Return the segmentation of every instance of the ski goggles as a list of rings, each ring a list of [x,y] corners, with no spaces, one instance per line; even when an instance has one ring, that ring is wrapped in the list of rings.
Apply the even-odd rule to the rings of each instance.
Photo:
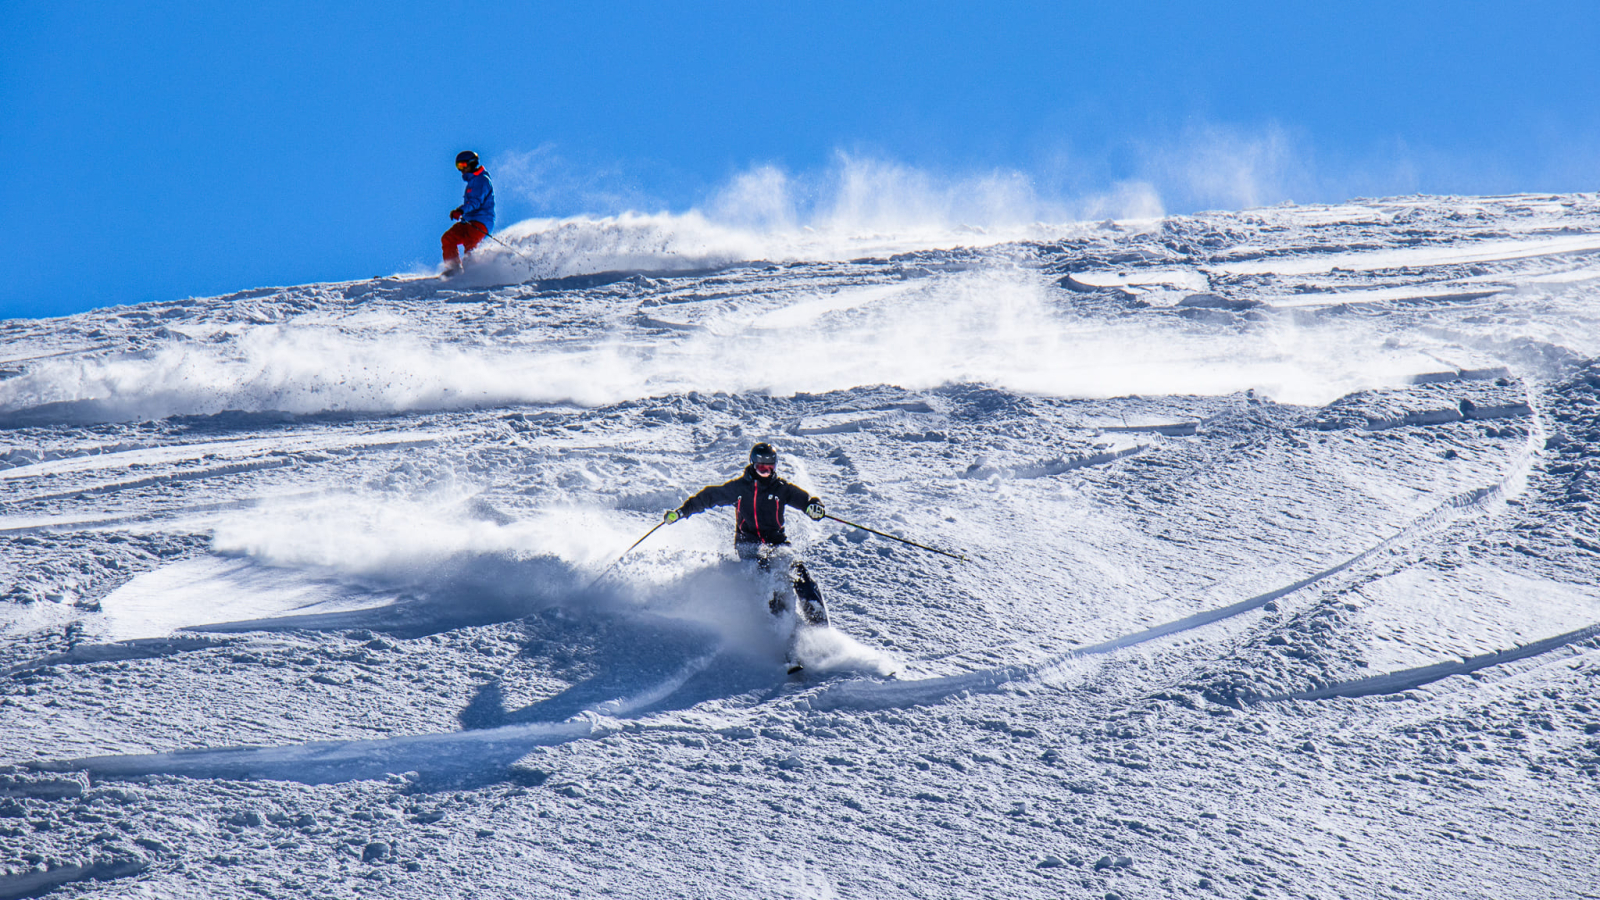
[[[771,463],[755,463],[753,466],[754,470],[759,476],[766,477],[771,476],[775,471],[775,464]]]
[[[458,170],[463,172],[467,171],[471,168],[471,164],[464,162],[457,162],[456,167]]]

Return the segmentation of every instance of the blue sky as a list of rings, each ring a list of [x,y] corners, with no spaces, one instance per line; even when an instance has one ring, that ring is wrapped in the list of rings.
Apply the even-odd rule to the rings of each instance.
[[[1600,183],[1600,13],[1592,2],[1050,2],[574,3],[255,2],[241,5],[161,0],[113,3],[0,1],[0,214],[11,255],[0,281],[0,317],[53,315],[104,305],[209,295],[260,286],[368,277],[437,261],[438,239],[461,192],[452,157],[468,147],[525,175],[499,187],[500,227],[526,217],[699,207],[740,172],[771,165],[802,180],[837,165],[841,155],[912,168],[936,182],[1006,171],[1066,204],[1134,180],[1152,186],[1169,212],[1416,192],[1596,191]]]

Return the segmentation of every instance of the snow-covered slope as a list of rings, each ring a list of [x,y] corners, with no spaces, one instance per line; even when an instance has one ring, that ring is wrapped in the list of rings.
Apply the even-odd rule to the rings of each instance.
[[[1031,230],[1025,240],[956,247],[923,237],[864,236],[859,255],[695,231],[703,222],[639,219],[517,225],[459,281],[399,276],[0,323],[0,898],[62,887],[73,896],[1187,897],[1579,897],[1600,884],[1600,475],[1600,197],[1400,198]],[[594,578],[691,491],[735,474],[755,440],[779,444],[785,472],[842,518],[967,556],[963,563],[830,522],[790,528],[828,597],[836,629],[810,642],[808,677],[791,682],[756,579],[730,558],[726,511],[662,528],[597,583]]]

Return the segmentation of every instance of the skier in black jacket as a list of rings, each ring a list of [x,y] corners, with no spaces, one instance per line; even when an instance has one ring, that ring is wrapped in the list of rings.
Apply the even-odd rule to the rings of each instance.
[[[714,507],[735,506],[734,546],[741,559],[755,561],[763,571],[768,570],[773,549],[788,543],[784,527],[784,506],[802,509],[812,520],[821,520],[826,514],[822,501],[776,475],[777,452],[769,443],[761,442],[751,447],[749,464],[741,476],[723,484],[706,487],[686,500],[680,507],[663,514],[668,524]],[[821,592],[801,561],[796,559],[791,562],[790,574],[803,618],[810,625],[828,625],[828,619]],[[769,607],[774,615],[781,614],[786,606],[775,593]]]

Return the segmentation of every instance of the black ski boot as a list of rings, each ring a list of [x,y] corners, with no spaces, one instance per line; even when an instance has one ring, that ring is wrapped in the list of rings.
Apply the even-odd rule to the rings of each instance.
[[[820,588],[810,576],[802,562],[796,561],[793,565],[791,571],[800,617],[808,626],[825,627],[829,626],[829,618]]]

